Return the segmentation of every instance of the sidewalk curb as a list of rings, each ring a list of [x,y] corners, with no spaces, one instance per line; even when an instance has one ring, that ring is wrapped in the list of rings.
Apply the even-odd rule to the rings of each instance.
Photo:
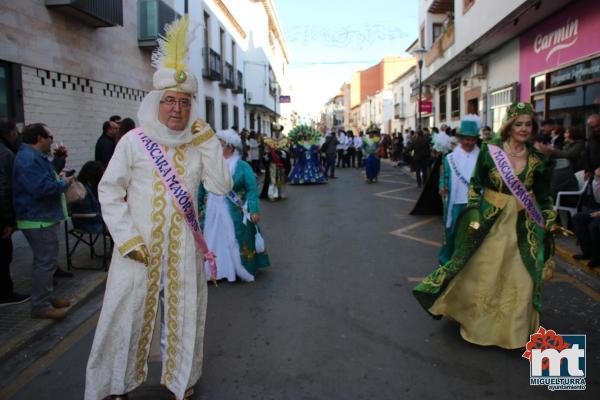
[[[555,256],[561,263],[566,273],[571,276],[592,292],[592,296],[597,302],[600,295],[600,270],[597,268],[591,268],[587,266],[587,262],[582,260],[576,260],[571,257],[575,254],[571,251],[561,246],[557,245],[555,249]]]
[[[42,334],[47,331],[49,327],[60,322],[52,320],[46,319],[41,321],[36,326],[26,331],[4,344],[0,348],[0,364],[8,358],[19,351],[33,341]],[[72,302],[71,306],[66,309],[67,315],[71,314],[81,306],[88,299],[93,295],[95,291],[105,283],[107,278],[108,273],[103,273],[70,298]]]

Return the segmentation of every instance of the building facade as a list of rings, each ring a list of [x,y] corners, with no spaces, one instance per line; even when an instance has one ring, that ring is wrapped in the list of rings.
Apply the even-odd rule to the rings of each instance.
[[[60,7],[46,7],[43,1],[24,0],[16,2],[0,2],[0,116],[14,118],[20,125],[38,122],[46,123],[54,134],[56,143],[63,143],[69,150],[68,167],[79,169],[82,164],[94,157],[95,142],[101,133],[102,123],[114,114],[135,118],[143,96],[152,88],[152,78],[153,70],[150,64],[150,53],[138,41],[138,3],[131,1],[109,1],[106,7],[93,7],[95,2],[90,2],[90,8],[85,12],[76,6],[64,8]]]
[[[364,130],[372,124],[376,125],[384,132],[389,134],[392,130],[393,106],[392,93],[389,89],[391,82],[407,70],[414,66],[415,62],[414,57],[404,57],[386,56],[379,63],[360,71],[355,71],[352,76],[351,82],[344,83],[341,88],[341,94],[344,98],[344,129],[356,131]],[[324,122],[327,118],[321,118]]]
[[[345,114],[346,114],[345,97],[343,93],[340,93],[329,100],[325,105],[322,112],[323,117],[322,118],[323,125],[322,132],[327,133],[333,131],[345,130],[345,123],[346,119]]]
[[[390,89],[392,93],[393,107],[393,116],[391,130],[393,132],[404,132],[405,129],[415,129],[417,125],[417,121],[418,117],[416,103],[417,105],[417,96],[414,96],[413,90],[414,84],[417,80],[416,67],[414,66],[390,83]]]
[[[423,57],[423,87],[432,93],[433,108],[431,123],[438,126],[444,122],[455,128],[467,113],[479,113],[483,123],[489,125],[495,130],[499,129],[509,104],[517,100],[533,102],[541,118],[555,117],[567,124],[581,124],[584,117],[594,110],[594,102],[597,97],[594,82],[595,60],[600,53],[598,3],[592,0],[557,0],[552,2],[527,0],[509,0],[501,2],[488,2],[480,0],[456,0],[452,1],[428,0],[419,3],[420,29],[419,44],[427,50]],[[564,74],[563,81],[555,82],[549,88],[546,84],[553,74]],[[568,120],[566,113],[575,116]],[[586,39],[576,40],[580,35]]]
[[[214,0],[196,1],[174,0],[92,0],[73,2],[24,0],[17,2],[0,2],[0,117],[11,117],[22,125],[37,122],[46,123],[55,134],[55,142],[64,144],[69,150],[68,167],[78,169],[94,156],[94,148],[103,123],[112,115],[137,119],[137,111],[144,96],[152,87],[151,55],[166,24],[187,12],[196,29],[190,52],[190,68],[200,81],[196,99],[200,105],[201,115],[216,129],[247,127],[267,133],[280,115],[279,95],[286,81],[287,52],[272,0]]]

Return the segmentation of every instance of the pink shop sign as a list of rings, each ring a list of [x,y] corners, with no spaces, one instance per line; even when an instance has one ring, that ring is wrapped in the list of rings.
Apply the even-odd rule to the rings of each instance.
[[[529,100],[531,85],[530,79],[532,75],[561,66],[571,61],[600,52],[600,7],[597,0],[579,0],[523,34],[520,39],[520,69],[519,74],[521,87],[520,98],[525,101]]]

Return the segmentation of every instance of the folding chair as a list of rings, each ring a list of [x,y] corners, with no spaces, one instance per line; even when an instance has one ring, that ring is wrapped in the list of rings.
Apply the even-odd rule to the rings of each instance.
[[[106,272],[108,268],[108,260],[113,249],[114,244],[107,230],[104,227],[101,232],[95,231],[91,231],[85,228],[85,223],[97,219],[99,215],[95,213],[74,213],[70,215],[73,227],[69,228],[68,220],[65,221],[65,237],[67,256],[67,266],[68,270],[72,269],[90,269],[94,270],[98,268],[74,267],[72,261],[72,256],[81,242],[90,248],[90,259],[98,257],[102,257],[102,267]],[[96,253],[95,245],[101,237],[104,251],[100,255]],[[69,237],[73,237],[75,241],[71,248]]]
[[[562,191],[557,193],[555,204],[555,209],[560,216],[561,211],[568,213],[568,218],[571,219],[580,209],[579,205],[581,201],[581,197],[585,192],[588,186],[589,180],[585,180],[584,175],[585,171],[581,170],[574,174],[578,183],[579,190],[575,191]]]

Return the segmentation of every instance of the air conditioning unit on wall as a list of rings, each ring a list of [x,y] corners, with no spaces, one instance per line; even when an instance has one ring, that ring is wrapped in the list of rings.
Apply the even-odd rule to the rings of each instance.
[[[471,65],[471,69],[470,78],[477,78],[481,79],[485,78],[486,74],[485,67],[481,62],[477,61],[476,61],[472,64]]]

